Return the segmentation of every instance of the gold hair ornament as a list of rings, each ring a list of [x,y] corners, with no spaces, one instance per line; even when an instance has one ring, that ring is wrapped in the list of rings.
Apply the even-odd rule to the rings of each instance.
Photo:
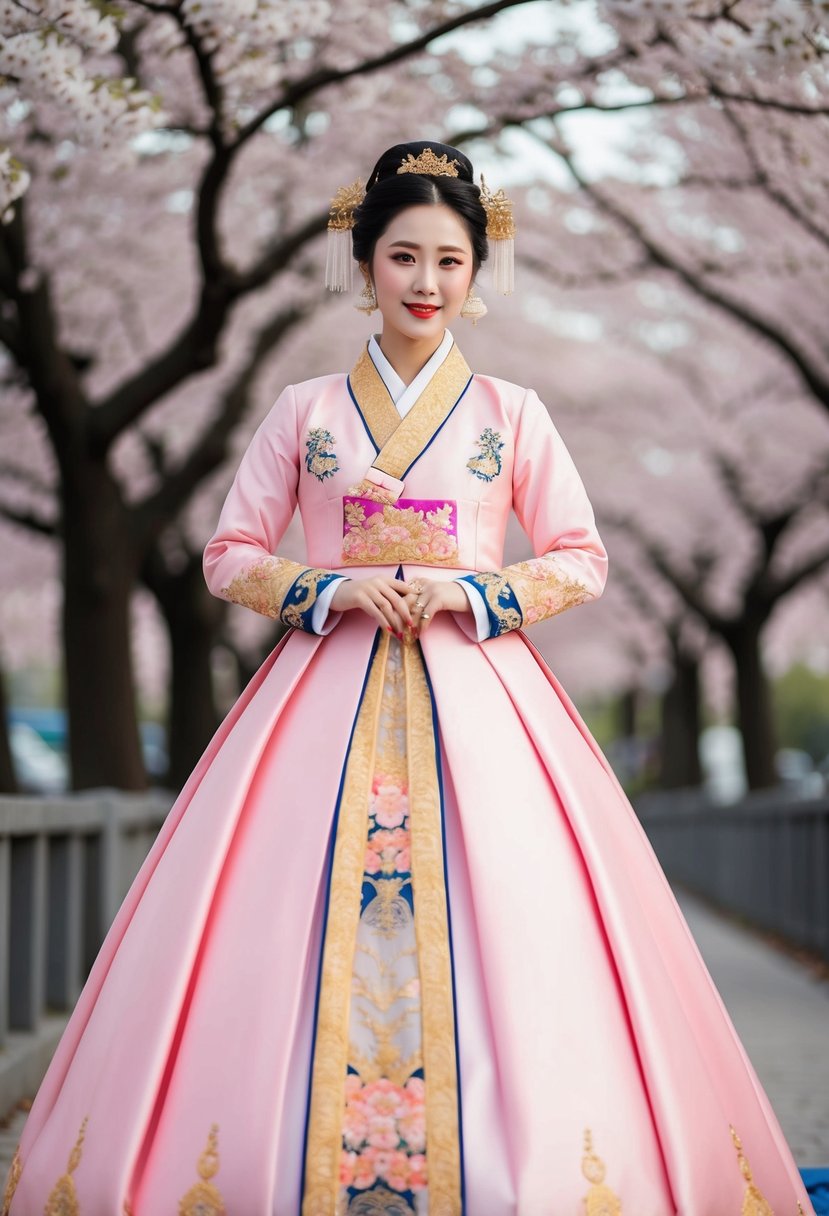
[[[458,177],[457,159],[448,160],[448,153],[438,158],[431,148],[427,148],[415,158],[411,152],[402,160],[396,174],[415,173],[426,175],[446,175],[454,177]]]
[[[351,231],[354,225],[354,210],[362,202],[365,192],[362,182],[359,178],[350,185],[341,187],[331,200],[329,212],[325,283],[328,288],[334,291],[342,291],[351,290],[353,279],[353,263]]]
[[[329,211],[325,285],[333,291],[351,290],[353,279],[353,257],[351,232],[355,222],[354,212],[366,196],[362,180],[358,179],[350,185],[339,188],[331,201]],[[514,291],[514,238],[516,230],[513,215],[512,203],[501,189],[494,193],[488,188],[481,173],[481,202],[487,214],[486,235],[492,246],[492,276],[494,290],[506,296]],[[397,169],[397,174],[412,173],[435,176],[459,177],[457,159],[449,159],[447,153],[439,157],[428,147],[416,157],[409,153]]]
[[[487,186],[481,173],[481,202],[487,214],[486,235],[492,246],[492,277],[494,290],[506,296],[514,291],[514,239],[516,231],[512,203],[501,189],[494,193]]]

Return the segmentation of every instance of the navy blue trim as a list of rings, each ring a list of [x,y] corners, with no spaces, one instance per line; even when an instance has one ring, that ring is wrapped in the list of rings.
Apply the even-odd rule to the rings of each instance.
[[[362,410],[352,389],[350,375],[346,378],[346,384],[348,392],[355,406],[362,421],[367,434],[376,454],[380,451],[375,440]]]
[[[426,444],[403,472],[400,479],[404,479],[408,474],[413,466],[429,448],[453,413],[457,406],[465,395],[474,377],[474,372],[469,378],[461,393],[449,411],[441,424],[435,431],[428,443]]]
[[[330,889],[334,855],[341,802],[347,766],[359,713],[362,706],[373,662],[381,637],[381,630],[378,626],[368,661],[355,713],[342,767],[329,841],[326,881],[326,892],[319,951],[312,1036],[312,1046],[309,1064],[299,1193],[300,1197],[300,1216],[303,1197],[307,1151],[307,1137],[310,1113],[311,1087],[316,1046],[323,958],[330,900]]]
[[[415,457],[402,474],[400,480],[404,479],[414,465],[425,452],[440,432],[466,393],[474,377],[474,372],[469,378],[462,391],[441,424],[436,430],[428,442]],[[358,412],[370,441],[375,451],[375,454],[379,454],[380,450],[373,436],[364,414],[352,389],[350,375],[346,379],[347,390]],[[383,380],[384,386],[389,391]]]
[[[492,608],[487,597],[486,590],[487,584],[480,582],[478,574],[469,574],[464,576],[458,576],[454,581],[466,581],[472,584],[480,593],[486,608],[490,626],[489,637],[493,637],[509,631],[509,627],[504,625],[504,618],[495,612]],[[523,625],[523,615],[518,601],[507,578],[503,578],[497,593],[497,602],[507,610],[513,609],[517,611]]]
[[[417,644],[423,666],[431,703],[433,733],[435,748],[435,757],[440,797],[441,829],[442,837],[444,880],[447,911],[447,922],[452,982],[453,1016],[455,1044],[457,1101],[458,1105],[458,1130],[460,1157],[460,1170],[461,1216],[466,1211],[465,1192],[463,1121],[460,1069],[460,1057],[456,992],[456,986],[451,909],[449,889],[445,823],[444,787],[442,771],[439,727],[436,704],[431,680],[420,640]],[[417,896],[416,890],[414,896],[416,902]]]
[[[302,631],[313,633],[312,620],[314,605],[318,596],[325,588],[330,583],[341,576],[335,572],[328,572],[325,576],[317,581],[315,585],[316,592],[310,605],[299,613]],[[284,613],[286,608],[300,605],[308,600],[309,594],[309,587],[298,587],[299,581],[314,567],[307,567],[294,581],[285,596],[280,611],[280,617],[284,620]]]
[[[798,1167],[816,1216],[822,1216],[829,1211],[829,1166],[822,1167]]]

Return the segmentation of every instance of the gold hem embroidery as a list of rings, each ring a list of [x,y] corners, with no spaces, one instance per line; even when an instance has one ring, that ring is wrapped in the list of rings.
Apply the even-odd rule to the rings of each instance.
[[[22,1160],[19,1142],[15,1149],[14,1155],[7,1176],[3,1199],[2,1209],[0,1216],[9,1216],[11,1203],[22,1172]]]
[[[79,1164],[82,1156],[82,1148],[89,1116],[83,1118],[76,1142],[69,1155],[66,1172],[60,1177],[51,1191],[44,1209],[44,1216],[79,1216],[80,1211],[74,1181],[72,1175]]]
[[[440,787],[436,760],[438,741],[435,737],[431,698],[420,648],[403,646],[403,659],[406,678],[407,742],[411,830],[411,867],[414,896],[415,927],[421,990],[422,1050],[424,1064],[429,1206],[430,1216],[461,1216],[460,1176],[461,1172],[452,970],[449,941],[441,814]]]
[[[583,1175],[592,1184],[584,1200],[585,1216],[623,1216],[621,1201],[617,1193],[604,1183],[606,1168],[603,1160],[595,1153],[592,1143],[592,1134],[590,1128],[584,1128],[584,1149],[581,1166]]]
[[[340,805],[331,874],[312,1070],[302,1216],[324,1216],[335,1211],[338,1194],[343,1112],[345,1107],[343,1083],[348,1061],[348,1020],[353,964],[360,910],[368,806],[382,690],[390,638],[383,630],[372,664],[350,747]]]
[[[746,1182],[746,1188],[741,1209],[741,1216],[774,1216],[772,1207],[762,1194],[754,1182],[751,1168],[742,1148],[742,1143],[734,1127],[729,1122],[729,1128],[732,1140],[737,1153],[739,1167]]]
[[[227,1211],[222,1195],[216,1186],[210,1181],[219,1168],[219,1159],[217,1143],[218,1133],[218,1124],[213,1123],[208,1134],[207,1146],[199,1156],[197,1166],[200,1180],[193,1185],[180,1200],[178,1210],[180,1216],[227,1216]]]

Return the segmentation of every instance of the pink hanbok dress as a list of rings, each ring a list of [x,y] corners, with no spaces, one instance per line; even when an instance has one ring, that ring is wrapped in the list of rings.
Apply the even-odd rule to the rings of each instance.
[[[566,693],[530,639],[533,623],[600,596],[608,561],[581,479],[548,411],[533,390],[472,372],[450,333],[411,386],[400,383],[372,339],[350,373],[321,376],[284,389],[251,440],[203,557],[209,590],[290,626],[228,714],[168,814],[103,943],[29,1114],[6,1186],[5,1216],[672,1216],[811,1216],[813,1209],[783,1134],[634,810]],[[460,581],[471,611],[437,613],[420,639],[401,641],[358,610],[338,614],[329,607],[339,579],[378,575]],[[533,558],[502,566],[505,527],[512,507],[532,544]],[[307,566],[277,553],[297,503],[306,534]]]

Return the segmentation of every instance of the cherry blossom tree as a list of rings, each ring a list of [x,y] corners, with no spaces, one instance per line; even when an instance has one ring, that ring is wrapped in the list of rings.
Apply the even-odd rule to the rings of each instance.
[[[7,504],[6,518],[55,535],[61,546],[65,590],[63,629],[74,783],[140,787],[145,779],[138,744],[128,610],[135,583],[142,575],[164,605],[186,565],[171,560],[179,518],[231,451],[252,395],[236,389],[288,341],[314,305],[325,198],[353,175],[354,153],[432,131],[459,143],[522,124],[556,148],[543,126],[567,110],[727,102],[811,120],[825,112],[823,7],[817,4],[630,0],[598,5],[606,45],[596,50],[566,19],[590,11],[587,4],[555,5],[532,0],[532,33],[496,56],[497,33],[484,64],[459,52],[459,35],[489,30],[518,1],[431,0],[375,6],[363,2],[198,0],[126,0],[117,13],[83,0],[0,1],[2,105],[0,109],[0,338],[12,375],[33,403],[50,498],[39,506]]]
[[[415,59],[438,38],[510,8],[515,0],[486,4],[365,7],[302,3],[259,6],[131,3],[119,28],[111,17],[93,21],[94,6],[24,10],[6,6],[3,69],[19,95],[5,110],[5,126],[23,146],[32,183],[22,196],[18,176],[14,212],[0,233],[0,285],[6,304],[0,337],[32,393],[53,452],[65,589],[63,624],[73,780],[78,787],[104,783],[140,788],[145,782],[135,718],[135,689],[129,650],[129,601],[141,564],[198,485],[223,459],[234,415],[202,418],[202,433],[153,438],[169,452],[156,472],[139,464],[137,430],[187,382],[222,362],[221,340],[248,299],[266,310],[257,328],[275,344],[308,312],[301,265],[302,251],[324,230],[328,210],[319,203],[343,178],[355,117],[370,111],[381,89],[397,104],[376,114],[377,145],[399,138],[397,114],[417,97],[419,120],[434,123],[446,104],[446,89],[425,106]],[[158,231],[148,232],[149,196],[170,201],[170,180],[160,180],[158,155],[136,151],[135,126],[159,122],[145,78],[168,98],[164,131],[187,139],[186,151],[176,161],[182,188],[193,196],[193,247],[165,251],[161,275],[149,286]],[[124,317],[126,332],[145,326],[147,353],[104,351],[79,303],[95,294],[95,314],[116,283],[127,301],[144,285],[144,315]],[[65,163],[67,137],[76,127],[89,145],[75,166]],[[57,240],[66,234],[68,216],[53,211],[59,200],[76,222],[72,253]],[[91,91],[107,95],[96,121],[84,117]],[[122,276],[123,242],[130,241],[133,276]],[[271,183],[266,218],[263,213],[262,175]],[[96,180],[96,192],[77,194],[83,178]],[[92,282],[79,281],[90,260],[97,268]],[[268,288],[279,282],[278,302],[266,300]],[[176,261],[183,270],[178,284],[169,277]],[[130,489],[122,471],[133,463]],[[378,78],[394,68],[392,85]],[[162,302],[179,314],[174,325]],[[102,267],[102,245],[113,253]],[[173,226],[161,213],[160,229]],[[129,208],[137,193],[143,206]]]

